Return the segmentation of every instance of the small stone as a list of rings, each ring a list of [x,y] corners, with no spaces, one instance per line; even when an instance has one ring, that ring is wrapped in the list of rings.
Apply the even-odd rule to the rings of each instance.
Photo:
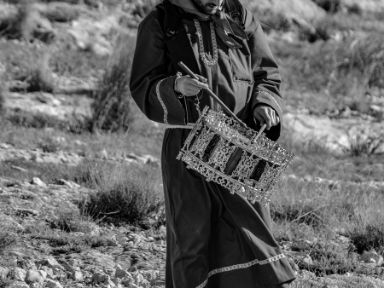
[[[107,153],[106,149],[102,149],[104,150],[100,151],[100,158],[103,159],[108,159],[108,151]]]
[[[5,280],[10,272],[10,270],[9,269],[4,267],[0,267],[0,280]]]
[[[59,282],[49,279],[46,282],[45,287],[50,288],[63,288],[63,287]]]
[[[38,270],[39,274],[42,276],[43,280],[45,280],[47,278],[48,274],[46,271],[42,270]]]
[[[59,263],[58,262],[55,258],[51,256],[47,256],[47,257],[40,261],[39,260],[39,264],[49,267],[53,269],[64,270],[63,266]]]
[[[38,271],[34,270],[28,270],[27,274],[26,275],[25,281],[28,283],[33,283],[37,282],[40,283],[44,281],[43,277],[42,276]]]
[[[306,255],[302,260],[306,265],[310,266],[314,264],[312,258],[308,255]]]
[[[57,179],[56,182],[57,185],[63,185],[68,187],[72,189],[80,188],[80,184],[79,186],[77,183],[70,181],[62,179]]]
[[[17,281],[13,282],[7,285],[6,288],[30,288],[30,286],[24,282],[22,281]]]
[[[80,282],[84,280],[84,276],[81,271],[77,270],[78,271],[73,271],[72,274],[72,279],[76,281]]]
[[[375,251],[364,251],[362,255],[360,256],[360,260],[365,263],[373,264],[376,266],[381,266],[383,263],[383,257],[380,255]]]
[[[43,266],[42,265],[41,270],[46,272],[47,273],[47,277],[54,278],[54,273],[52,268],[45,266]]]
[[[37,177],[33,177],[31,181],[31,184],[36,185],[42,187],[47,187],[46,183],[44,183],[41,179]]]
[[[129,272],[129,275],[127,277],[123,278],[121,282],[124,286],[128,287],[132,287],[130,285],[134,284],[134,280],[131,274]]]
[[[115,273],[115,278],[119,278],[121,279],[127,277],[129,274],[129,272],[128,272],[123,269],[122,268],[120,265],[117,265]]]
[[[107,283],[110,279],[109,275],[104,274],[99,272],[95,272],[97,273],[93,274],[92,278],[92,282],[96,284],[103,283]]]
[[[18,267],[16,267],[10,272],[11,278],[12,279],[20,281],[24,281],[26,277],[27,272],[23,269]]]
[[[34,216],[38,216],[40,214],[39,211],[31,209],[26,209],[18,208],[16,209],[15,210],[15,211],[17,214],[18,215],[31,216],[29,215]]]

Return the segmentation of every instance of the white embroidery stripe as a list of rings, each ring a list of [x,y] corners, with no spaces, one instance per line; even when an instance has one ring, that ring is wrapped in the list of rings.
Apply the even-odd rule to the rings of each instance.
[[[158,100],[160,103],[162,107],[164,112],[164,116],[163,121],[165,124],[168,124],[168,111],[166,106],[161,96],[160,91],[160,87],[161,83],[166,79],[163,79],[159,81],[156,86],[156,93]]]
[[[189,130],[193,129],[193,125],[165,125],[162,127],[165,127],[167,129],[191,129]]]
[[[256,93],[260,94],[262,93],[268,96],[268,99],[272,100],[279,108],[281,110],[282,110],[280,105],[275,98],[275,97],[268,92],[264,90],[260,90]]]
[[[256,259],[252,261],[246,263],[229,266],[215,269],[209,272],[206,280],[198,286],[195,288],[203,288],[207,285],[209,278],[213,276],[214,275],[225,272],[228,272],[236,270],[245,269],[249,268],[255,265],[263,265],[274,262],[286,257],[283,253],[278,255],[261,261]]]

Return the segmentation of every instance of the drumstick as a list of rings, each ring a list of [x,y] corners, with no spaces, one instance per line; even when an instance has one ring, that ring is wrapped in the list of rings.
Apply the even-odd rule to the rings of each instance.
[[[232,116],[238,123],[247,128],[247,126],[234,114],[216,94],[208,87],[205,89],[211,97],[215,99],[224,109],[224,110]],[[199,77],[192,72],[181,60],[178,64],[179,67],[184,70],[184,72],[190,76],[194,79],[200,81]]]

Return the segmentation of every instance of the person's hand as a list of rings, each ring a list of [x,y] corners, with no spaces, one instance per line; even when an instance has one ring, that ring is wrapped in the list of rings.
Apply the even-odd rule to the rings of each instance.
[[[208,88],[207,80],[203,77],[198,75],[199,79],[199,80],[194,79],[189,76],[182,76],[175,79],[175,91],[185,96],[193,96],[198,94],[201,90],[201,89],[205,89]]]
[[[280,120],[275,110],[269,106],[265,105],[260,105],[256,106],[253,112],[254,119],[260,123],[261,125],[265,124],[267,125],[266,129],[269,130],[270,128],[279,124]]]

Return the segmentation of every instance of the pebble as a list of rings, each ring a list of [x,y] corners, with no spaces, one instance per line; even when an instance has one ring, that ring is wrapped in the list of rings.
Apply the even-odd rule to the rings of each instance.
[[[72,279],[76,281],[80,282],[84,280],[84,276],[82,272],[78,270],[77,271],[73,271],[72,274]]]
[[[6,279],[10,271],[9,269],[4,267],[0,267],[0,280],[2,280]]]
[[[38,271],[44,280],[47,278],[48,274],[46,271],[42,270],[38,270]]]
[[[62,179],[57,179],[56,182],[57,185],[63,185],[68,187],[72,189],[75,189],[80,188],[80,185],[74,182]]]
[[[134,283],[134,280],[131,274],[128,275],[128,276],[123,279],[122,280],[121,282],[124,286],[131,287],[130,285]]]
[[[17,281],[13,282],[7,285],[6,288],[30,288],[30,286],[24,282],[20,281]]]
[[[35,270],[28,270],[27,274],[26,275],[25,281],[28,283],[32,283],[36,282],[40,283],[44,281],[44,279],[42,275],[37,271]]]
[[[117,265],[116,267],[115,276],[114,274],[115,278],[119,278],[121,279],[127,277],[129,274],[130,273],[123,269],[122,268],[120,265]]]
[[[365,263],[373,264],[376,266],[381,266],[383,263],[383,256],[379,255],[376,251],[364,251],[362,255],[360,256],[360,260]]]
[[[48,267],[54,269],[64,270],[63,266],[59,263],[58,262],[55,258],[51,256],[50,256],[45,257],[45,258],[38,262],[40,264]]]
[[[11,271],[10,275],[11,273],[11,278],[15,280],[22,281],[24,281],[26,277],[27,272],[23,269],[18,267],[16,267]]]
[[[48,279],[45,285],[45,287],[50,288],[63,288],[63,287],[59,282],[49,279]]]
[[[31,183],[32,184],[42,187],[47,187],[46,183],[41,180],[41,179],[37,177],[33,177]]]
[[[105,273],[97,272],[94,274],[93,274],[92,278],[92,282],[96,284],[103,283],[107,283],[110,279],[109,275],[103,274]]]

